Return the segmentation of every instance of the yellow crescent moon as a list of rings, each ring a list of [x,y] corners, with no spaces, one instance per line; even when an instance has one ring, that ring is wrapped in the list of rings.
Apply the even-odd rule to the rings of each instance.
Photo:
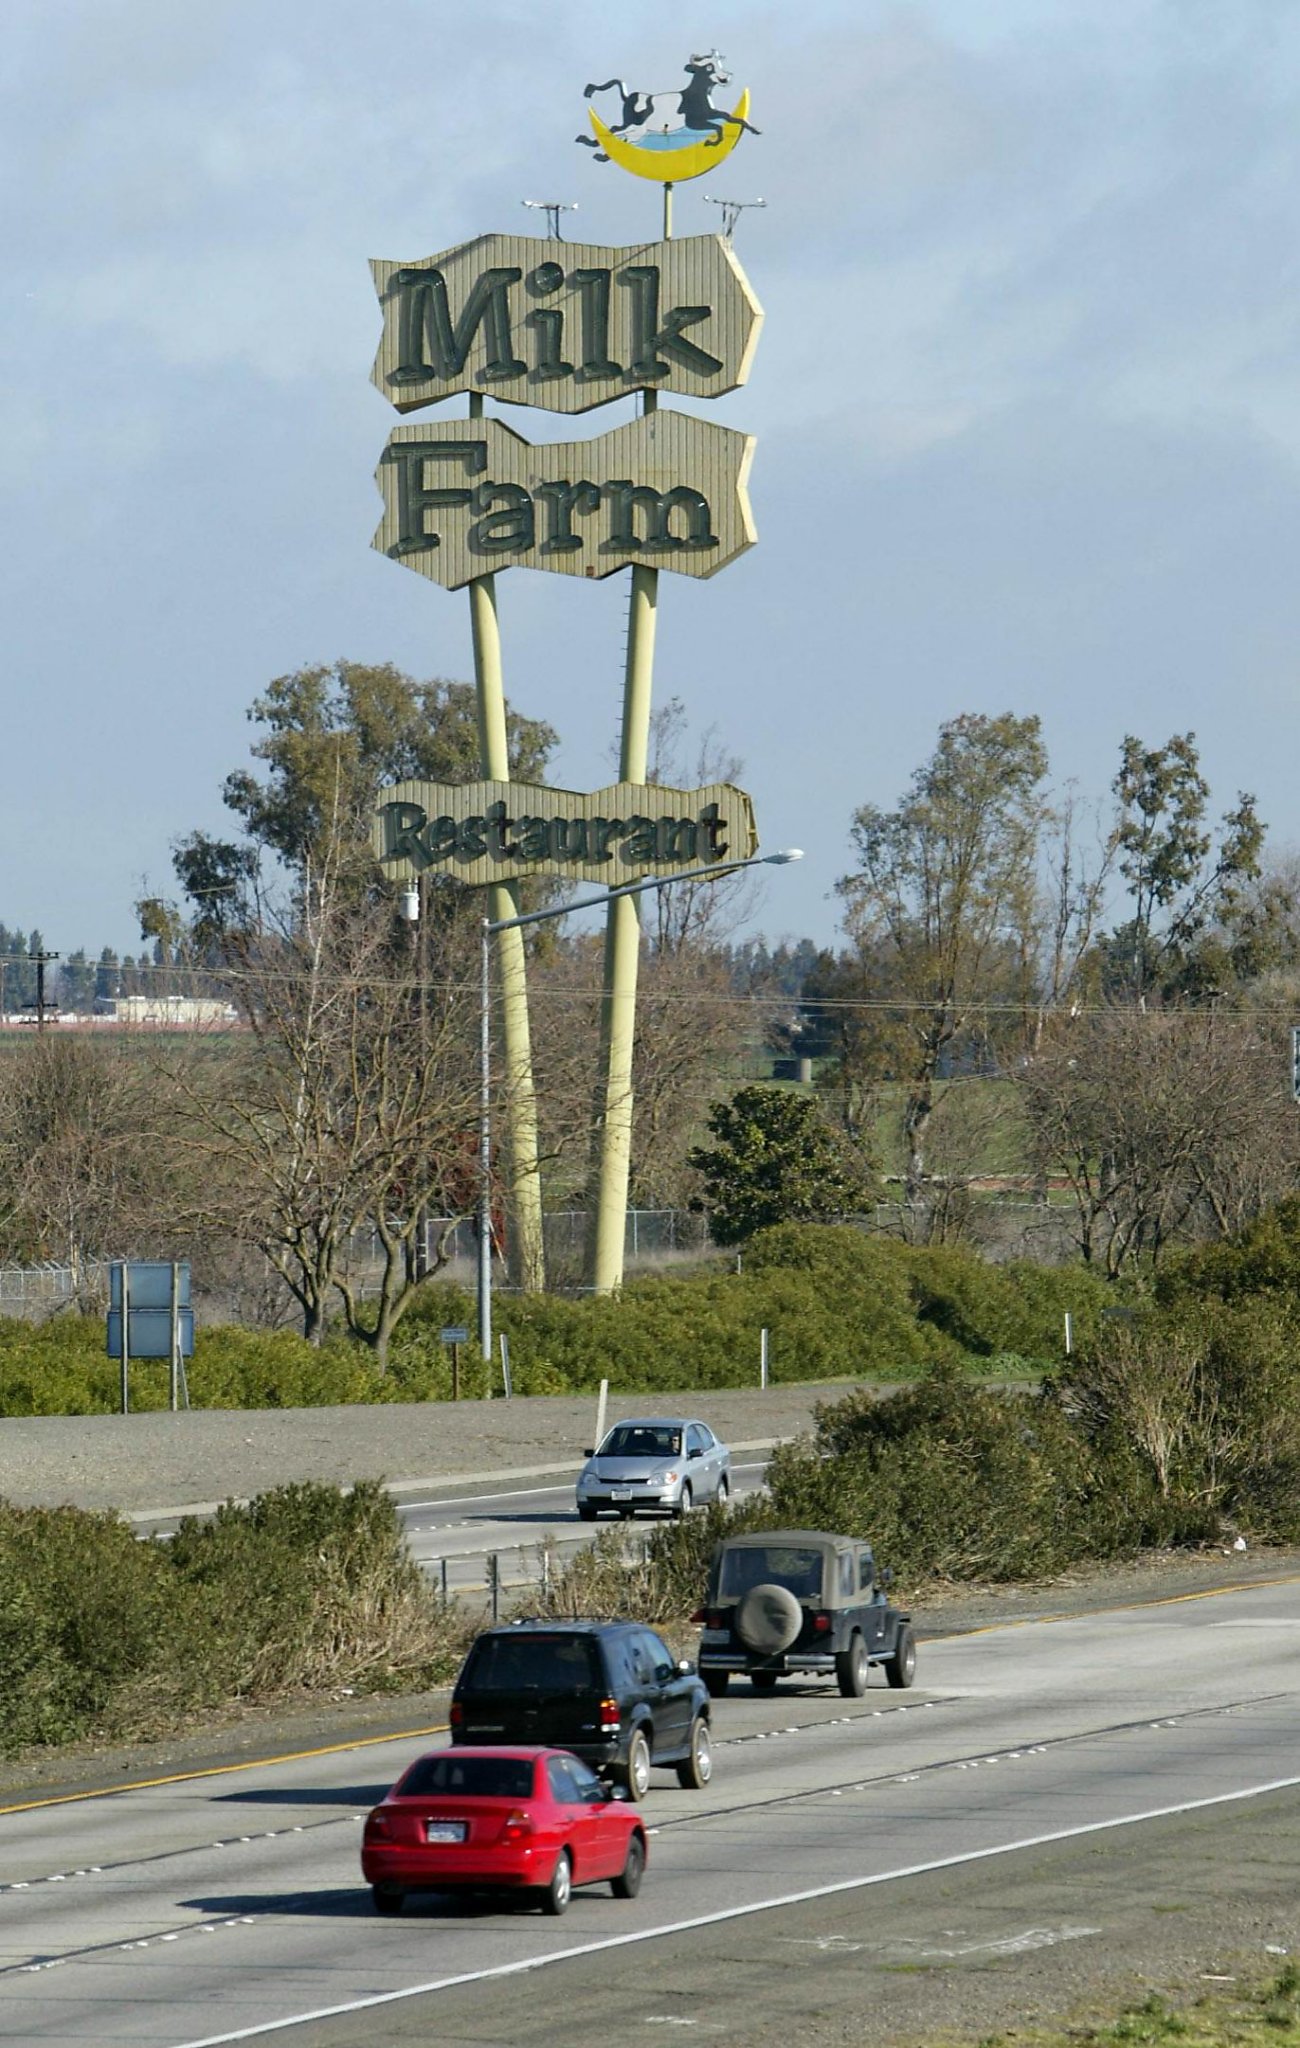
[[[731,153],[743,132],[741,126],[726,122],[719,142],[704,140],[673,145],[668,136],[660,143],[633,143],[613,134],[592,108],[588,117],[601,146],[610,159],[634,175],[664,183],[675,183],[695,178],[714,168]],[[749,92],[744,89],[733,111],[737,122],[746,120],[749,109]]]

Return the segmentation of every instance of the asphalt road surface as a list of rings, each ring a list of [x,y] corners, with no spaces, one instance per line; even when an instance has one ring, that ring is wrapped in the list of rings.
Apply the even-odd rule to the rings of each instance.
[[[499,1559],[499,1584],[504,1592],[538,1581],[542,1550],[549,1545],[561,1561],[592,1540],[598,1531],[621,1525],[645,1532],[666,1518],[660,1515],[641,1516],[625,1526],[606,1514],[593,1523],[582,1523],[576,1515],[573,1472],[567,1468],[564,1475],[495,1493],[475,1485],[453,1491],[442,1486],[421,1490],[423,1497],[398,1498],[398,1508],[412,1556],[452,1594],[486,1593],[485,1563],[490,1555]],[[761,1456],[736,1459],[731,1468],[733,1498],[739,1500],[761,1487],[767,1460]]]
[[[1300,1746],[1296,1745],[1300,1582],[1275,1581],[1222,1593],[923,1642],[916,1690],[897,1694],[877,1680],[863,1701],[845,1701],[821,1685],[758,1699],[741,1686],[715,1706],[716,1777],[702,1795],[657,1775],[646,1809],[652,1832],[650,1873],[636,1902],[580,1892],[562,1922],[496,1904],[417,1899],[398,1920],[378,1920],[358,1879],[359,1818],[422,1744],[411,1736],[0,1814],[0,2041],[59,2048],[118,2041],[136,2048],[197,2048],[278,2035],[319,2048],[422,2041],[528,2044],[575,2038],[659,2039],[672,2026],[724,2041],[862,2042],[935,2021],[959,2025],[1013,1997],[1023,2013],[1134,1958],[1139,1933],[1188,1953],[1284,1950],[1296,1942],[1295,1845],[1300,1828]]]

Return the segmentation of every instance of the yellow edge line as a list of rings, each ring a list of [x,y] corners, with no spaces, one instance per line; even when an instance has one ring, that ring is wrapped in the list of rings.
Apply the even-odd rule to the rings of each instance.
[[[1261,1587],[1300,1583],[1300,1572],[1245,1583],[1213,1587],[1179,1595],[1161,1596],[1148,1600],[1119,1603],[1114,1606],[1034,1616],[1025,1616],[950,1632],[950,1637],[975,1636],[1008,1628],[1082,1619],[1093,1616],[1140,1611],[1148,1607],[1181,1604],[1239,1593]]]
[[[224,1765],[174,1773],[138,1781],[0,1806],[0,1816],[43,1809],[255,1769],[448,1732],[449,1724],[443,1723],[382,1736],[369,1737]],[[1088,1618],[1092,1616],[1137,1611],[1146,1607],[1188,1603],[1268,1586],[1300,1583],[1300,1572],[1249,1583],[1208,1588],[1188,1593],[1072,1613],[1023,1617],[952,1632],[952,1637],[970,1637],[1006,1628]]]
[[[0,1816],[42,1809],[238,1772],[308,1759],[396,1741],[416,1739],[447,1732],[449,1724],[444,1723],[383,1736],[356,1739],[268,1757],[261,1757],[221,1766],[205,1767],[123,1784],[30,1800],[0,1807]]]

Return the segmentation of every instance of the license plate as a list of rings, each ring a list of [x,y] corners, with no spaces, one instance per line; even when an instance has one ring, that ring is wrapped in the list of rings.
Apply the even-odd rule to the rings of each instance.
[[[426,1821],[426,1841],[431,1844],[454,1843],[463,1842],[467,1836],[467,1823],[463,1821],[431,1821]]]
[[[631,1489],[627,1488],[614,1488],[611,1492],[611,1497],[615,1500],[629,1500],[633,1497]]]

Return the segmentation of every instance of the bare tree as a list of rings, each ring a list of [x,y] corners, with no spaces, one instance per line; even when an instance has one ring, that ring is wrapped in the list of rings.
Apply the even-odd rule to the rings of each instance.
[[[649,893],[642,903],[648,943],[659,957],[691,947],[717,945],[746,923],[753,913],[760,887],[753,872],[683,883]],[[704,729],[692,753],[688,740],[689,720],[684,702],[676,695],[651,714],[647,778],[650,784],[686,788],[736,782],[743,771],[742,759],[721,747],[715,726]]]
[[[351,1334],[370,1345],[380,1361],[421,1280],[445,1261],[437,1250],[428,1269],[413,1254],[426,1211],[454,1218],[473,1209],[476,1183],[477,1074],[472,1060],[478,991],[462,919],[448,921],[431,962],[418,960],[390,905],[357,890],[348,836],[340,830],[310,859],[289,914],[231,934],[227,942],[229,987],[247,1028],[232,1064],[189,1080],[190,1139],[214,1168],[214,1219],[261,1248],[300,1306],[306,1336],[319,1342],[336,1299]],[[380,1255],[375,1299],[368,1305],[349,1267],[349,1241],[361,1230],[372,1232]]]
[[[1170,1246],[1194,1236],[1228,1234],[1294,1185],[1300,1150],[1281,1034],[1260,1018],[1214,1006],[1150,1012],[1119,1008],[1058,1020],[1037,1057],[1020,1071],[1021,1100],[1040,1155],[1066,1181],[1073,1196],[1076,1240],[1085,1259],[1113,1276],[1135,1260],[1158,1262]]]
[[[93,1038],[78,1033],[53,1031],[34,1035],[0,1066],[0,1245],[10,1258],[56,1260],[78,1271],[90,1263],[175,1241],[179,1156],[168,1135],[168,1104],[159,1089],[148,1037],[131,1031]]]

